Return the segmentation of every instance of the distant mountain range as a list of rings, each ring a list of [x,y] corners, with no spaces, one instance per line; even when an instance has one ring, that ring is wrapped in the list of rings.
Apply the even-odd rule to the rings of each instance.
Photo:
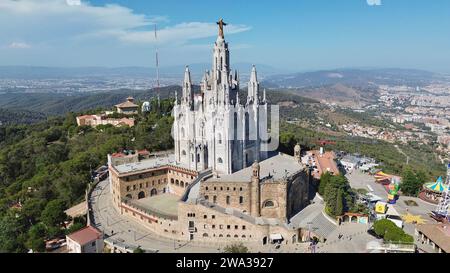
[[[119,103],[124,101],[128,96],[133,96],[136,101],[140,102],[154,98],[157,93],[155,89],[145,90],[133,90],[124,89],[104,92],[86,93],[64,94],[59,93],[55,94],[51,93],[29,93],[24,96],[22,93],[12,93],[0,94],[0,122],[3,117],[8,115],[6,111],[20,113],[27,118],[32,114],[39,120],[46,116],[63,115],[68,112],[79,112],[101,108],[110,108]],[[291,92],[281,92],[270,89],[267,93],[267,99],[272,103],[276,104],[282,102],[292,102],[297,104],[304,103],[319,103],[317,101],[300,96]],[[181,96],[181,86],[169,86],[160,88],[159,92],[161,99],[172,97],[172,99],[177,91],[179,100]],[[243,89],[240,93],[241,101],[245,101],[247,94],[247,90]],[[200,92],[200,86],[194,86],[194,92]],[[2,123],[6,123],[7,119],[5,117]]]
[[[421,86],[429,84],[434,80],[442,79],[443,76],[432,72],[420,70],[391,68],[393,69],[343,69],[327,70],[311,72],[284,74],[272,75],[265,78],[263,84],[268,87],[298,88],[326,86],[338,84],[365,87],[374,84]]]
[[[30,93],[25,96],[21,93],[12,93],[0,94],[0,108],[9,109],[25,110],[30,111],[43,113],[47,115],[61,115],[70,112],[77,112],[99,108],[109,108],[125,100],[128,96],[132,96],[138,101],[150,99],[156,95],[155,90],[114,90],[112,91],[93,93],[56,94],[50,93]],[[173,97],[176,91],[180,94],[181,87],[177,86],[170,86],[159,89],[161,98]]]
[[[450,81],[446,76],[427,71],[407,69],[340,69],[298,73],[282,73],[275,68],[264,65],[257,65],[258,72],[262,87],[277,92],[283,91],[324,102],[332,102],[347,106],[358,107],[372,103],[377,100],[377,84],[392,85],[425,86],[435,81]],[[55,94],[36,91],[30,92],[25,96],[19,92],[5,92],[0,95],[0,108],[16,108],[57,115],[69,111],[79,111],[101,107],[108,107],[120,102],[128,95],[133,95],[137,100],[148,99],[155,94],[150,90],[131,90],[127,87],[123,90],[114,90],[100,93],[93,91],[91,96],[69,92],[62,94]],[[116,77],[126,80],[140,77],[153,79],[157,76],[154,68],[134,67],[107,68],[97,67],[62,68],[44,67],[9,66],[0,66],[0,79],[52,79],[93,78],[97,77],[105,79]],[[181,83],[185,68],[182,66],[162,67],[160,71],[161,76],[174,79],[167,82]],[[233,67],[241,73],[241,88],[245,88],[252,65],[247,63],[240,63]],[[210,69],[210,65],[205,63],[189,65],[195,82],[199,82],[205,70]],[[166,97],[176,90],[180,91],[180,86],[169,86],[161,89],[161,96]]]
[[[156,78],[156,68],[152,67],[119,67],[115,68],[97,67],[50,67],[28,66],[0,66],[0,78],[7,79],[42,79],[73,78],[88,77],[92,78],[97,77],[123,77],[146,78]],[[180,65],[178,66],[169,66],[160,68],[160,76],[168,78],[178,78],[182,79],[184,75],[185,66]],[[211,70],[211,64],[207,63],[189,64],[192,76],[195,80],[199,81],[206,70]],[[259,74],[265,76],[286,73],[286,70],[282,70],[269,66],[260,64],[256,64]],[[238,70],[241,76],[245,77],[250,74],[253,65],[249,63],[237,63],[232,66],[232,70]]]

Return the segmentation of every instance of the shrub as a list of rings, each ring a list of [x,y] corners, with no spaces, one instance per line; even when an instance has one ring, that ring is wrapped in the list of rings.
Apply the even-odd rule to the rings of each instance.
[[[224,248],[224,253],[249,253],[249,252],[248,248],[241,243],[237,244],[235,244],[229,245]]]
[[[384,239],[385,242],[402,243],[410,243],[414,242],[414,238],[408,234],[405,233],[402,228],[397,227],[392,221],[385,219],[381,219],[383,220],[379,220],[374,223],[373,228],[376,234]]]

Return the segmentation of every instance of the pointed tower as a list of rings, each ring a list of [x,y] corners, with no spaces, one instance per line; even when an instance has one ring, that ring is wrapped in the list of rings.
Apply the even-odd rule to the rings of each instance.
[[[193,105],[193,95],[192,86],[193,86],[191,78],[189,66],[186,66],[183,84],[182,98],[181,100],[182,104],[186,104],[190,106]]]
[[[260,217],[260,166],[259,164],[256,160],[252,166],[251,188],[250,190],[251,204],[251,209],[250,214],[254,217]]]
[[[224,84],[228,84],[229,78],[230,58],[228,44],[225,40],[224,35],[224,26],[228,25],[225,24],[222,19],[217,22],[219,26],[219,33],[214,47],[213,54],[213,66],[212,73],[214,78],[215,88],[221,88]]]
[[[260,103],[259,102],[259,83],[257,77],[257,73],[255,65],[253,65],[251,75],[250,80],[248,84],[248,97],[247,99],[248,103],[252,102],[256,104]]]

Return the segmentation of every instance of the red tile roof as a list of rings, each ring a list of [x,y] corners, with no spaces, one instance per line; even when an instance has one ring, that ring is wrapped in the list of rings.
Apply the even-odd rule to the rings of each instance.
[[[121,103],[115,106],[118,108],[136,108],[140,107],[132,102],[128,101]]]
[[[125,157],[125,154],[121,153],[114,153],[113,152],[112,157],[115,158]]]
[[[330,151],[328,152],[324,152],[322,156],[319,151],[314,150],[310,152],[313,157],[317,167],[317,172],[315,173],[315,177],[319,179],[323,172],[324,173],[328,171],[333,174],[335,175],[339,175],[339,170],[337,165],[335,161],[334,161],[336,157],[334,153],[335,152]]]
[[[148,155],[151,153],[147,150],[139,150],[138,153],[140,155]]]
[[[79,119],[89,119],[94,117],[94,115],[81,115],[83,116],[78,116]]]
[[[67,235],[70,239],[76,242],[81,245],[84,245],[90,242],[100,238],[102,237],[102,233],[98,230],[96,228],[89,226],[88,226],[84,228],[71,234]]]
[[[416,229],[424,234],[432,241],[436,244],[447,253],[450,253],[450,224],[420,224],[422,225],[417,225]]]

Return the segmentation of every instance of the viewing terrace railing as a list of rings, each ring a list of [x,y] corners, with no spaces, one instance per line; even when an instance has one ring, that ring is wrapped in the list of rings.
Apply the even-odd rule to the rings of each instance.
[[[107,244],[114,253],[118,251],[118,252],[123,253],[133,253],[133,251],[138,248],[137,247],[133,245],[111,238],[105,238],[104,240],[105,244]],[[141,248],[147,253],[158,253],[159,251],[155,249],[145,248]]]
[[[178,216],[169,214],[166,213],[154,208],[151,208],[151,209],[140,204],[138,204],[131,199],[124,197],[126,198],[122,198],[122,203],[123,203],[128,206],[141,212],[153,217],[166,219],[169,220],[174,220],[174,221],[178,220]]]
[[[390,242],[388,243],[384,243],[379,245],[379,246],[370,247],[367,249],[373,250],[377,250],[384,251],[388,253],[414,253],[416,250],[416,245],[413,243],[406,243],[394,242]]]

